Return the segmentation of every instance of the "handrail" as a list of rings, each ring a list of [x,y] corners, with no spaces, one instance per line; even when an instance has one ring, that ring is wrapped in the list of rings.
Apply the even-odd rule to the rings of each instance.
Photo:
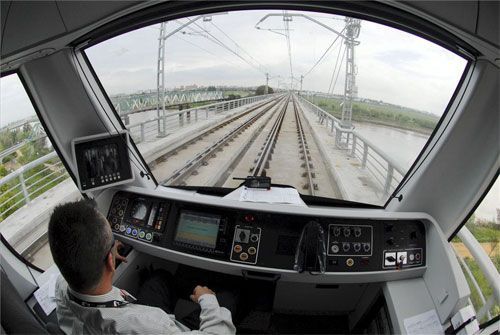
[[[479,285],[477,281],[472,272],[467,264],[455,248],[452,248],[459,262],[467,275],[470,279],[472,283],[472,284],[478,293],[479,298],[484,307],[485,303],[486,305],[486,300],[482,291],[481,290]],[[488,318],[491,318],[491,314],[490,314],[489,310],[485,313],[487,313]]]
[[[50,153],[22,166],[13,172],[4,177],[0,179],[0,186],[1,186],[18,177],[29,170],[30,170],[39,165],[44,163],[49,160],[53,158],[58,157],[57,153],[54,151],[50,152]]]
[[[15,210],[31,201],[34,194],[38,197],[37,193],[48,185],[60,182],[68,177],[59,174],[59,172],[65,172],[64,168],[59,170],[46,172],[50,169],[47,168],[31,176],[25,178],[25,174],[29,171],[45,163],[50,160],[58,157],[57,152],[53,151],[48,154],[33,161],[21,167],[0,179],[0,187],[18,179],[18,183],[14,185],[9,185],[7,190],[4,190],[6,194],[12,194],[9,198],[0,203],[0,222],[4,214]],[[201,111],[206,111],[208,119],[208,112],[216,114],[220,112],[227,111],[247,104],[266,99],[271,98],[276,94],[270,94],[266,95],[254,96],[221,102],[193,108],[169,114],[168,117],[176,116],[188,119],[187,122],[191,122],[190,117],[190,113]],[[138,126],[141,127],[141,136],[140,140],[144,140],[146,132],[143,125],[152,122],[156,123],[162,121],[162,117],[127,126],[132,135],[131,129]],[[39,179],[29,183],[34,179],[44,173],[48,173]],[[180,126],[186,121],[180,120]],[[195,121],[199,118],[195,115]],[[160,135],[158,131],[154,135]],[[59,160],[57,164],[62,164]]]
[[[243,106],[244,105],[273,97],[276,94],[269,94],[267,95],[251,96],[237,99],[214,103],[197,107],[195,107],[176,112],[172,112],[149,120],[127,125],[126,128],[130,130],[131,134],[137,143],[145,141],[147,136],[159,137],[163,137],[167,135],[167,127],[169,126],[174,129],[179,128],[190,122],[195,122],[201,119],[205,120],[209,118],[209,114],[215,115],[219,113]],[[151,129],[151,124],[156,125],[155,129]],[[171,124],[167,124],[168,120],[173,120]],[[201,112],[203,116],[199,117]],[[150,129],[146,129],[149,125]],[[136,131],[137,127],[139,132]]]
[[[320,124],[326,120],[325,126],[329,128],[331,133],[335,133],[336,145],[339,149],[347,150],[352,157],[356,157],[358,152],[362,164],[362,168],[366,168],[373,176],[375,180],[381,184],[385,195],[390,194],[394,184],[399,184],[396,173],[403,177],[407,171],[402,166],[391,157],[361,134],[352,128],[343,128],[340,120],[313,103],[301,96],[301,102],[305,102],[309,108],[318,115]],[[384,165],[369,152],[373,152],[381,158],[386,163]],[[375,171],[379,172],[379,176],[384,177],[385,172],[385,180],[383,181],[376,175]],[[377,165],[384,170],[382,173],[377,167]],[[357,149],[361,145],[361,151]],[[369,168],[369,163],[372,168]]]
[[[500,302],[500,275],[495,266],[490,258],[486,253],[472,233],[469,230],[466,226],[463,226],[457,234],[460,239],[469,250],[471,254],[474,258],[491,286],[496,300]]]
[[[33,197],[38,196],[43,189],[48,186],[49,189],[68,177],[63,168],[51,166],[41,170],[30,176],[25,177],[25,173],[57,157],[57,152],[53,151],[48,154],[37,159],[23,166],[6,176],[0,179],[0,187],[1,187],[18,179],[18,183],[14,185],[10,185],[7,190],[4,190],[4,194],[10,194],[10,197],[0,203],[0,222],[4,214],[13,212],[24,205],[30,203]],[[59,159],[56,164],[63,165]]]

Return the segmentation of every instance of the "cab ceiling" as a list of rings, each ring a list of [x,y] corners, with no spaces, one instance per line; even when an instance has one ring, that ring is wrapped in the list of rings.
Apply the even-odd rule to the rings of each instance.
[[[46,42],[55,41],[74,32],[97,23],[113,14],[134,6],[140,3],[139,1],[1,1],[1,29],[2,35],[1,52],[2,58],[21,52]],[[61,47],[57,43],[53,47]]]
[[[43,49],[52,48],[56,51],[87,32],[89,28],[95,28],[109,20],[112,15],[130,9],[146,7],[157,4],[157,2],[125,1],[1,1],[1,30],[2,36],[1,51],[2,63],[8,62],[14,59]],[[397,7],[401,5],[411,7],[449,24],[463,31],[477,36],[495,47],[499,47],[499,27],[498,18],[500,7],[499,2],[477,1],[407,1],[391,3]]]

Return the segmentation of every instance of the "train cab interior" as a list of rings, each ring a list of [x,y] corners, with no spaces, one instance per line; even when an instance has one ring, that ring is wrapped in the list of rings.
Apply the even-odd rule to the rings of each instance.
[[[492,296],[486,320],[471,305],[471,285],[450,243],[457,235],[465,241],[461,229],[498,178],[500,166],[500,4],[496,1],[108,1],[1,1],[1,60],[2,84],[10,77],[18,78],[35,111],[37,122],[54,151],[12,172],[24,188],[23,172],[39,163],[49,170],[63,169],[68,174],[10,212],[1,210],[2,333],[60,333],[55,312],[38,298],[59,273],[55,265],[37,266],[17,248],[30,235],[34,242],[26,250],[46,250],[46,223],[55,204],[82,198],[93,199],[110,224],[115,238],[125,245],[120,251],[128,261],[117,266],[113,284],[135,295],[147,274],[162,268],[174,277],[179,301],[188,300],[194,286],[201,283],[216,291],[229,290],[236,296],[232,318],[238,333],[395,334],[491,334],[499,331],[498,309],[500,290],[498,268],[478,250],[470,252],[482,260]],[[374,126],[356,122],[366,106],[396,107],[389,95],[415,102],[416,110],[439,95],[440,101],[419,114],[425,121],[406,123],[406,137],[417,138],[419,145],[411,159],[399,159],[378,149],[381,145],[367,135]],[[235,73],[248,80],[248,87],[265,83],[262,94],[243,95],[245,85],[229,76]],[[421,50],[438,59],[429,70],[424,62],[408,60]],[[0,180],[3,194],[7,195],[15,178],[9,174]],[[324,85],[316,77],[330,61]],[[142,56],[146,39],[152,41],[149,56]],[[367,94],[369,83],[380,96]],[[176,42],[193,48],[186,53]],[[366,54],[373,56],[373,61],[362,61]],[[225,67],[208,67],[218,61]],[[240,33],[248,22],[249,33]],[[397,150],[399,140],[390,137]],[[315,50],[307,41],[320,44]],[[172,87],[183,84],[175,93]]]

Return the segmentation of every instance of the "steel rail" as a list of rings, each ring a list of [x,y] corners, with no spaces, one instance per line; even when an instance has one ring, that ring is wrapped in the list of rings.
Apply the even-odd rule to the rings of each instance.
[[[306,173],[308,184],[310,195],[315,196],[315,192],[317,185],[314,184],[312,171],[311,170],[311,162],[309,158],[309,150],[305,136],[301,120],[299,113],[299,108],[296,103],[295,98],[292,98],[293,104],[297,130],[299,136],[299,140],[304,156],[305,163]]]
[[[269,167],[268,164],[272,154],[277,141],[278,136],[285,116],[289,101],[290,96],[287,97],[288,101],[284,105],[281,111],[273,125],[270,133],[266,139],[265,143],[262,150],[252,171],[253,176],[265,176],[265,170]]]
[[[273,99],[262,102],[257,105],[252,107],[245,111],[236,115],[232,116],[226,120],[204,131],[192,139],[175,148],[164,154],[160,157],[155,159],[152,163],[162,162],[172,155],[176,155],[179,150],[197,142],[200,139],[218,130],[248,114],[268,104],[273,102],[278,99],[282,98],[282,96],[278,96]]]
[[[260,112],[253,116],[251,118],[227,133],[214,143],[197,154],[183,166],[175,171],[167,178],[161,181],[161,184],[176,185],[183,181],[186,177],[189,174],[211,155],[230,140],[247,128],[262,116],[278,104],[282,99],[277,98],[273,100],[266,102],[267,106]],[[246,115],[265,105],[265,104],[260,105],[244,113]],[[239,115],[239,117],[231,119],[232,120],[225,123],[227,124],[240,118],[244,115]],[[204,136],[206,132],[186,144],[188,144],[196,141],[200,136]],[[213,128],[209,133],[215,130]]]

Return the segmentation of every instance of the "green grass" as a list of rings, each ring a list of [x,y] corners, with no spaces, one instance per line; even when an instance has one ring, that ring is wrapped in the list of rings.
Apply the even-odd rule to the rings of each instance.
[[[465,225],[478,241],[478,242],[483,243],[491,242],[496,243],[500,243],[500,225],[493,222],[483,221],[479,221],[477,224],[474,214],[468,220]],[[456,235],[451,242],[460,242],[460,240]]]
[[[360,122],[368,122],[386,125],[416,131],[430,134],[437,124],[439,120],[437,116],[412,109],[404,107],[386,104],[379,104],[367,102],[354,102],[352,110],[352,120]],[[341,118],[341,99],[331,98],[319,98],[315,97],[314,103],[337,118]]]
[[[493,224],[476,224],[467,226],[471,232],[480,243],[487,242],[500,242],[500,228],[498,224],[491,223]]]

